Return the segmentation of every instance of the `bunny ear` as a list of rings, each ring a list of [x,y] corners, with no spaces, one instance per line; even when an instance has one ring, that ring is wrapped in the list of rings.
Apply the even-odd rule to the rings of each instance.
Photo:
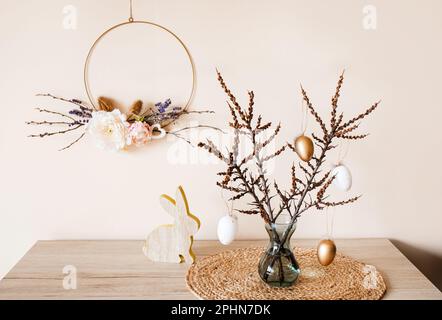
[[[200,225],[200,221],[197,217],[190,213],[187,199],[183,189],[180,185],[177,190],[176,195],[176,200],[177,214],[183,216],[185,215],[185,227],[189,234],[192,235],[196,234],[199,229]]]
[[[182,187],[180,186],[179,186],[176,192],[176,203],[177,213],[180,215],[188,215],[189,213],[189,208],[186,196]]]
[[[189,213],[189,215],[187,219],[186,220],[186,228],[189,234],[191,235],[195,235],[198,231],[200,227],[200,223],[199,219],[195,216]]]
[[[177,209],[175,205],[175,201],[170,197],[166,195],[161,195],[160,200],[160,204],[165,211],[171,216],[175,219],[177,219]]]

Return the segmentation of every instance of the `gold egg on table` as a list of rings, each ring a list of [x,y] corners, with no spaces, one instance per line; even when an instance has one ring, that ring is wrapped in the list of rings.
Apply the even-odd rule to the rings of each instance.
[[[296,152],[301,159],[302,160],[306,162],[310,161],[314,153],[314,145],[312,140],[308,137],[304,135],[302,135],[296,138],[294,147]]]
[[[321,265],[326,266],[330,265],[333,261],[335,257],[336,253],[336,246],[333,240],[327,239],[320,241],[317,248],[317,254],[318,260]]]

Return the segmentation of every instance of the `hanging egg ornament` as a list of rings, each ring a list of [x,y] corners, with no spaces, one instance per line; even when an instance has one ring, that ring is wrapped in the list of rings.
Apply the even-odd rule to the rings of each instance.
[[[319,242],[317,249],[317,254],[318,260],[321,265],[326,266],[330,265],[333,261],[335,257],[336,253],[336,246],[333,240],[329,239],[324,239]]]
[[[352,185],[352,176],[350,171],[345,165],[341,164],[337,165],[332,171],[332,175],[336,177],[334,178],[333,182],[334,186],[344,191],[349,191]]]
[[[300,135],[302,136],[297,137],[294,144],[295,150],[299,157],[305,162],[306,162],[310,161],[313,156],[314,152],[314,145],[312,140],[308,137],[304,135]]]
[[[238,228],[237,217],[232,215],[225,215],[219,220],[217,229],[217,233],[219,241],[224,245],[228,245],[234,241]]]

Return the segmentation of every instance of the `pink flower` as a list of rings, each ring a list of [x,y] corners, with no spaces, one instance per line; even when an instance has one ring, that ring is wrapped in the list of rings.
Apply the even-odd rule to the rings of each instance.
[[[145,144],[152,139],[152,129],[148,124],[138,121],[137,121],[133,123],[129,126],[127,140],[127,145],[135,145],[139,146]]]

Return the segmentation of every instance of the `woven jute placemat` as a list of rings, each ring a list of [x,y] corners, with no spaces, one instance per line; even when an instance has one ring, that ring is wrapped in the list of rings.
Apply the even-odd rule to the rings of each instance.
[[[333,263],[326,267],[320,265],[317,260],[315,249],[307,249],[297,248],[294,253],[301,269],[301,275],[296,284],[288,288],[271,288],[261,280],[257,271],[258,262],[264,248],[243,248],[224,252],[198,260],[189,269],[186,279],[188,287],[199,299],[262,300],[336,300],[340,299],[363,300],[374,300],[381,299],[386,290],[386,285],[381,275],[374,266],[364,264],[344,255],[337,254]]]

